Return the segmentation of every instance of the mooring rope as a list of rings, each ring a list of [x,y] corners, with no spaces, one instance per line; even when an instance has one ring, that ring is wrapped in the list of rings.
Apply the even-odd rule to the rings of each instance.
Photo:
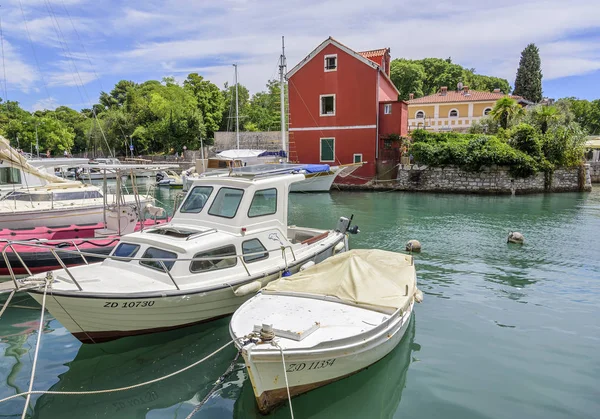
[[[191,419],[202,407],[212,396],[216,391],[220,385],[222,385],[225,380],[233,371],[235,365],[241,353],[239,350],[237,354],[229,366],[223,374],[219,378],[215,383],[213,387],[207,394],[203,399],[192,411],[185,419]]]
[[[33,380],[30,384],[30,389],[29,391],[13,395],[0,400],[1,403],[20,397],[27,395],[29,401],[29,396],[35,394],[68,395],[91,395],[125,391],[156,383],[172,377],[184,372],[196,366],[209,359],[226,348],[237,340],[246,338],[244,336],[243,338],[233,339],[203,358],[187,366],[169,374],[144,382],[124,387],[100,390],[80,391],[56,391],[46,390],[31,391]],[[37,349],[34,359],[34,370],[37,357]]]
[[[30,400],[32,389],[34,382],[36,367],[41,339],[42,335],[45,310],[46,299],[49,280],[46,280],[43,294],[41,311],[40,320],[36,345],[34,355],[31,374],[30,380],[29,387],[25,404],[22,414],[21,419],[25,419]]]
[[[280,350],[283,368],[285,381],[288,400],[290,408],[291,419],[294,419],[294,415],[289,387],[287,372],[285,364],[284,352],[282,347],[274,340],[270,343],[275,346]]]

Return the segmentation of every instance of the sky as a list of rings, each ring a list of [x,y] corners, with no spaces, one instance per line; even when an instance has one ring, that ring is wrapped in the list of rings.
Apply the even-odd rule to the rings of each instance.
[[[239,82],[254,92],[263,90],[268,79],[276,78],[281,47],[281,35],[285,36],[287,61],[289,70],[330,35],[356,51],[390,47],[392,58],[451,57],[453,61],[482,74],[504,77],[513,85],[521,51],[530,42],[539,46],[542,62],[544,96],[555,98],[571,96],[587,99],[600,99],[600,5],[597,0],[464,0],[460,1],[442,0],[429,4],[402,0],[307,0],[303,1],[261,0],[101,0],[0,0],[3,66],[0,70],[0,97],[19,101],[26,110],[51,109],[64,104],[79,110],[97,102],[100,91],[110,91],[116,82],[123,79],[139,82],[170,76],[181,82],[191,72],[196,72],[220,86],[233,83],[233,62],[238,64]]]

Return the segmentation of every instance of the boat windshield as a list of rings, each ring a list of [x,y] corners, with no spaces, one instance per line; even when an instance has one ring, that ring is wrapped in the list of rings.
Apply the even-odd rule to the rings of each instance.
[[[213,186],[195,186],[191,191],[182,205],[180,211],[182,213],[199,213],[203,208],[211,194],[213,190]]]
[[[102,195],[99,191],[93,190],[88,191],[66,192],[34,193],[31,193],[19,191],[14,191],[10,192],[3,197],[2,200],[31,201],[37,202],[50,201],[80,200],[87,199],[93,199],[102,198]]]
[[[234,188],[224,187],[219,190],[208,211],[208,214],[215,216],[227,218],[233,218],[235,217],[243,196],[244,192],[243,190]]]

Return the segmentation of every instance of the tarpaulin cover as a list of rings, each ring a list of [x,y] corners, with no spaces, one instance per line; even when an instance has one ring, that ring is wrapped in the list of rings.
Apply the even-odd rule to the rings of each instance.
[[[347,251],[332,257],[303,271],[288,277],[283,277],[267,285],[263,290],[267,293],[275,293],[280,292],[330,296],[368,308],[387,313],[393,312],[408,305],[416,291],[416,275],[411,256],[398,253],[374,249],[359,249]]]
[[[326,164],[305,164],[307,165],[303,165],[303,169],[308,173],[312,173],[329,172],[330,168],[330,166]]]

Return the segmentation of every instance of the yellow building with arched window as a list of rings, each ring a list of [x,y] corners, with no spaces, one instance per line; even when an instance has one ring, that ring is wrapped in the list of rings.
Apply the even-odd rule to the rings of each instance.
[[[490,113],[494,106],[496,101],[506,96],[498,88],[492,92],[472,91],[466,86],[459,90],[448,91],[447,87],[442,87],[438,93],[416,99],[412,98],[408,101],[408,130],[425,129],[433,131],[466,131],[472,124]],[[529,103],[519,96],[509,96],[524,105]]]

